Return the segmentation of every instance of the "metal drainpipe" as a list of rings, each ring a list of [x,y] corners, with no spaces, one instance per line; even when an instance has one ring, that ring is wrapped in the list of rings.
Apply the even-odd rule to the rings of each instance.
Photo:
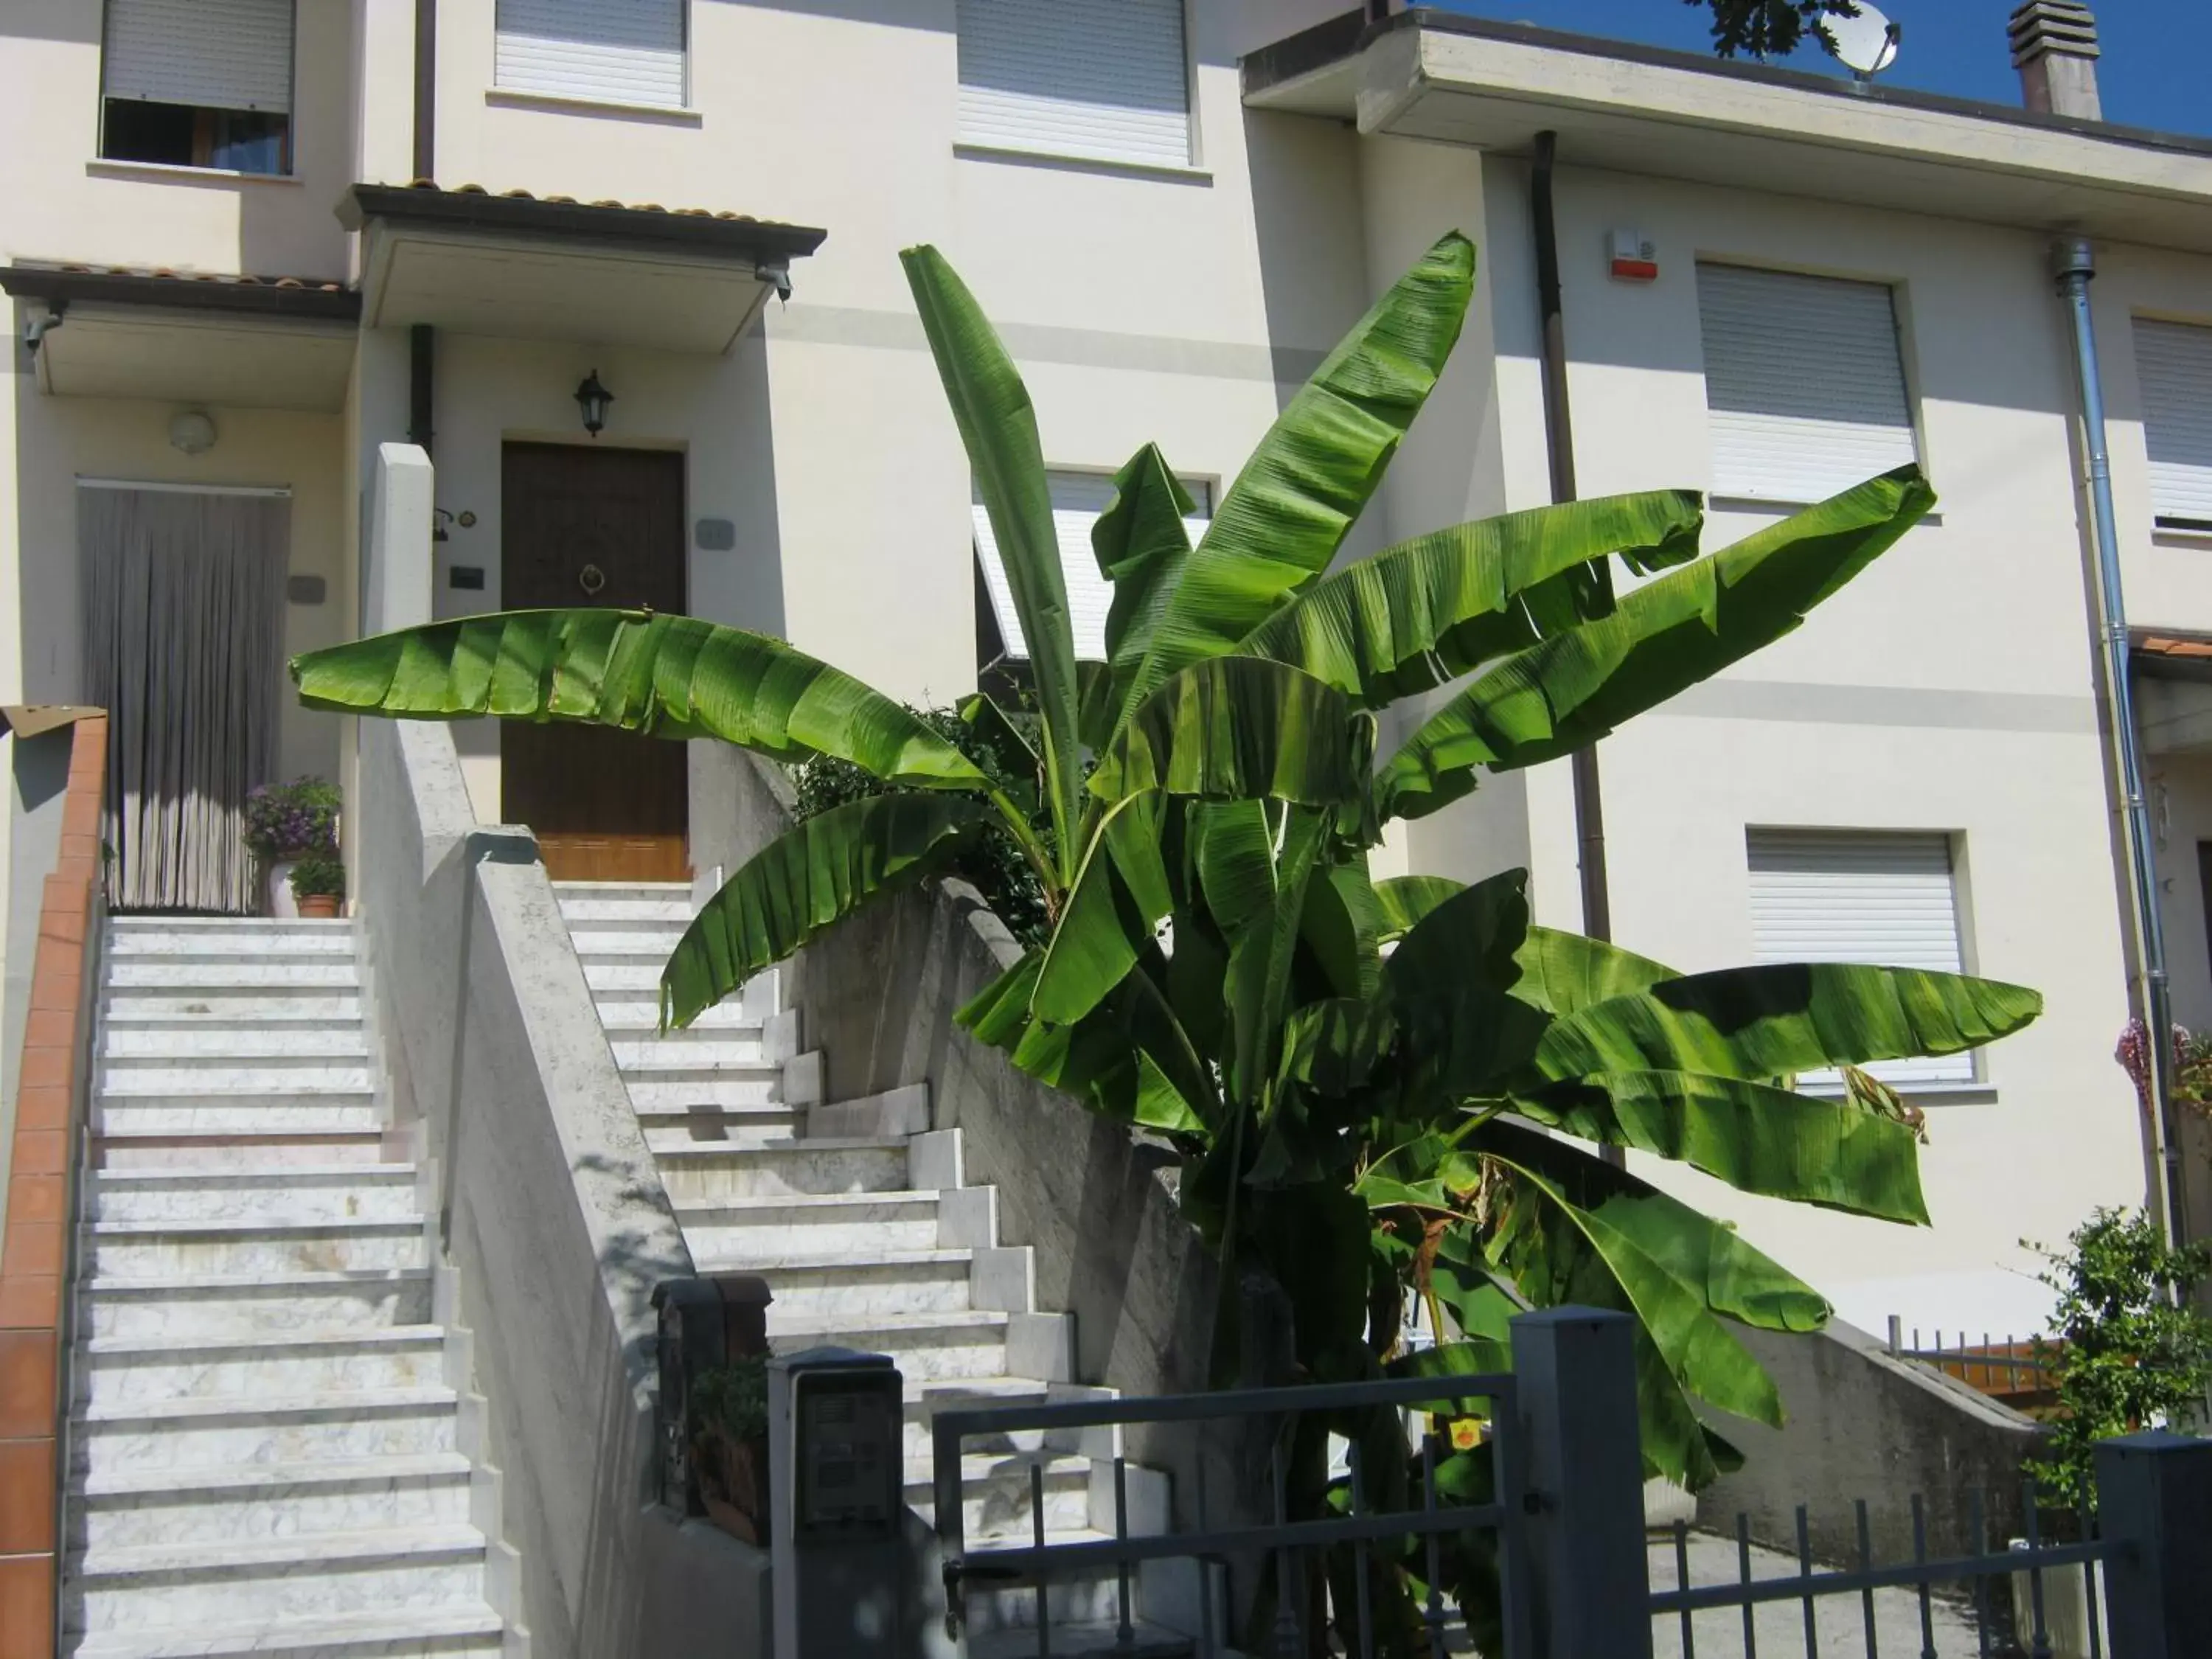
[[[437,0],[416,0],[415,16],[414,93],[412,160],[413,176],[418,180],[434,181],[435,173],[434,151],[437,47]]]
[[[2175,1245],[2187,1241],[2182,1162],[2171,1096],[2172,1022],[2153,835],[2143,781],[2139,735],[2134,716],[2130,659],[2112,486],[2100,374],[2089,299],[2089,284],[2095,274],[2094,246],[2085,238],[2069,238],[2053,245],[2052,268],[2069,313],[2077,355],[2088,487],[2094,526],[2094,556],[2101,603],[2100,653],[2107,686],[2110,728],[2124,816],[2142,1019],[2147,1028],[2146,1059],[2154,1150],[2164,1184],[2160,1209],[2166,1235]]]
[[[1553,197],[1556,132],[1547,130],[1535,135],[1532,183],[1535,262],[1541,324],[1542,382],[1551,491],[1554,504],[1577,499]],[[1610,942],[1612,933],[1599,763],[1593,743],[1575,750],[1571,758],[1583,932],[1592,939]],[[1625,1150],[1607,1145],[1599,1150],[1603,1161],[1614,1168],[1626,1168]]]

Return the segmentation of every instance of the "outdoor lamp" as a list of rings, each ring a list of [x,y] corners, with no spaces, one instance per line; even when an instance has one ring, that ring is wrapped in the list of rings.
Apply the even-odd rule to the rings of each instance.
[[[604,428],[609,406],[615,397],[600,383],[594,368],[578,386],[573,394],[581,410],[583,424],[587,433],[595,439]]]

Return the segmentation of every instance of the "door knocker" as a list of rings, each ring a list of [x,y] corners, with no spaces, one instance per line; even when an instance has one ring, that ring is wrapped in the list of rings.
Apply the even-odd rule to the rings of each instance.
[[[579,585],[586,597],[595,598],[606,587],[607,579],[604,572],[594,563],[586,563],[578,575]]]

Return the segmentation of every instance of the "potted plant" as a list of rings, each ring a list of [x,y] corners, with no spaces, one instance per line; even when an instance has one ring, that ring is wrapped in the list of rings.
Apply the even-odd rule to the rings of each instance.
[[[297,917],[310,919],[328,919],[338,916],[346,886],[343,865],[333,853],[314,851],[301,857],[289,866],[289,883]]]
[[[699,1492],[709,1516],[718,1526],[744,1541],[765,1547],[769,1530],[767,1376],[765,1356],[753,1356],[701,1371],[693,1381],[690,1395],[690,1431]]]
[[[308,775],[282,785],[257,787],[246,800],[244,842],[263,866],[265,912],[274,917],[290,917],[297,915],[289,878],[294,863],[309,854],[336,854],[340,799],[337,790],[324,779]]]

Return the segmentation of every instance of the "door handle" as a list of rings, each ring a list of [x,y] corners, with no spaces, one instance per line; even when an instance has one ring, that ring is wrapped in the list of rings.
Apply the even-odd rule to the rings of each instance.
[[[596,598],[608,584],[605,574],[594,563],[586,563],[579,574],[578,581],[580,589],[587,598]]]

